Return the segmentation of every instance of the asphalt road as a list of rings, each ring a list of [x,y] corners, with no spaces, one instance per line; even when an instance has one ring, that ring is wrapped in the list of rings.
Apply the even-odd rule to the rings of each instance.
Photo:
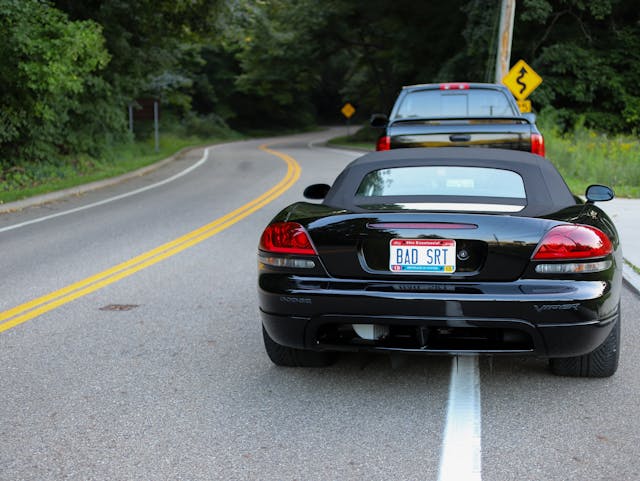
[[[160,170],[118,185],[48,205],[0,216],[0,330],[0,426],[0,480],[107,479],[411,480],[448,479],[440,465],[444,449],[465,451],[468,439],[463,436],[460,447],[445,438],[452,372],[456,361],[446,357],[414,358],[344,355],[336,365],[322,370],[276,368],[263,352],[256,296],[256,247],[262,228],[281,207],[301,198],[303,187],[314,182],[330,182],[354,154],[308,146],[333,134],[323,132],[285,138],[227,144],[211,148],[205,161],[202,150],[193,151]],[[482,480],[640,480],[640,356],[634,346],[640,341],[638,298],[626,289],[622,297],[623,333],[621,366],[616,376],[601,381],[552,377],[541,359],[479,359],[478,452]],[[197,168],[176,180],[131,196],[64,215],[59,214],[161,182],[202,160]],[[264,143],[296,160],[302,169],[299,181],[285,191],[298,175],[292,163],[258,147]],[[16,228],[11,226],[54,215],[58,216]],[[269,204],[251,203],[256,197]]]

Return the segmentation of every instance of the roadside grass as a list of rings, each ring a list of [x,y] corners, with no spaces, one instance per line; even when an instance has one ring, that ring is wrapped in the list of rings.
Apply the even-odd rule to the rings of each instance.
[[[47,161],[20,165],[3,169],[0,163],[0,204],[6,203],[113,177],[145,167],[166,158],[187,147],[197,147],[241,139],[277,136],[317,130],[322,128],[313,126],[307,128],[289,129],[277,127],[244,131],[240,133],[230,128],[215,115],[200,117],[192,116],[181,122],[168,114],[165,120],[165,128],[160,132],[159,152],[155,151],[152,122],[138,122],[136,126],[137,136],[147,140],[138,140],[117,145],[98,158],[88,156],[62,157]]]
[[[351,136],[341,136],[329,140],[326,144],[341,147],[347,147],[354,148],[359,150],[368,151],[373,151],[375,147],[375,141],[363,141],[353,140]]]
[[[19,166],[0,172],[0,204],[14,201],[116,176],[142,168],[174,154],[183,148],[207,145],[244,138],[241,134],[229,130],[220,135],[208,137],[188,136],[170,133],[161,134],[159,151],[155,152],[155,144],[153,138],[142,141],[137,141],[117,146],[99,159],[83,156],[75,158],[65,158]]]
[[[567,133],[562,133],[558,127],[541,116],[539,127],[545,138],[546,156],[554,163],[565,179],[572,192],[577,195],[583,195],[590,184],[604,184],[613,188],[617,197],[640,197],[640,139],[632,135],[613,135],[596,132],[579,125]],[[374,150],[375,140],[370,128],[366,127],[352,135],[335,138],[329,141],[330,145],[369,150]]]
[[[248,137],[257,138],[263,138],[275,136],[280,136],[291,135],[309,132],[315,132],[324,130],[325,127],[314,125],[308,125],[294,128],[288,127],[255,128],[242,129],[242,133]]]
[[[340,146],[358,149],[358,150],[371,151],[375,150],[376,141],[381,132],[380,129],[375,129],[366,124],[358,129],[358,126],[354,126],[354,132],[350,135],[334,138],[328,141],[328,145]]]
[[[572,191],[576,194],[583,195],[589,184],[604,184],[613,188],[617,197],[640,197],[640,142],[637,136],[625,135],[609,135],[595,132],[580,126],[568,133],[562,134],[557,128],[540,126],[545,139],[547,157],[554,163],[561,173]]]
[[[625,258],[624,262],[633,270],[638,274],[640,275],[640,268],[636,266],[627,260]]]

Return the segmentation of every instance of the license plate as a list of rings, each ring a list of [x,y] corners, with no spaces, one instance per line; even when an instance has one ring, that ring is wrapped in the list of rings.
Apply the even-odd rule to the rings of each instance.
[[[416,272],[438,274],[451,274],[455,272],[456,268],[456,245],[455,240],[441,239],[436,240],[432,239],[392,239],[390,242],[390,248],[389,267],[391,272]]]

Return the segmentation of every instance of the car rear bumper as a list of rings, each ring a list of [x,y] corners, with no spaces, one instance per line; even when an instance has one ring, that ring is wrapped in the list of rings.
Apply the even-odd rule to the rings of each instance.
[[[323,285],[297,280],[294,288],[277,292],[260,289],[260,301],[262,321],[269,335],[280,344],[295,348],[321,350],[374,351],[398,351],[429,353],[531,354],[543,357],[570,357],[590,353],[603,342],[615,324],[618,313],[619,287],[603,281],[572,282],[528,280],[514,283],[434,285],[391,284],[327,283]],[[387,334],[377,339],[362,339],[352,328],[355,323],[380,326]]]
[[[503,354],[522,355],[529,354],[545,357],[566,357],[582,355],[594,350],[605,340],[613,327],[616,317],[579,324],[574,323],[539,326],[520,320],[470,319],[386,318],[356,317],[335,315],[310,318],[277,315],[261,312],[263,323],[271,338],[280,344],[301,349],[347,351],[396,351],[438,354]],[[390,332],[395,334],[395,340],[385,339],[370,341],[358,338],[357,334],[348,332],[348,327],[353,324],[372,324],[390,327]],[[430,337],[437,338],[433,343],[429,342]]]

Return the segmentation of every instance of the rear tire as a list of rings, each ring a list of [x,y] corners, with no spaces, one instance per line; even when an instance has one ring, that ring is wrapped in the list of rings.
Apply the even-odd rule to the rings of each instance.
[[[295,367],[325,367],[332,364],[335,359],[334,353],[296,349],[281,345],[275,342],[269,335],[263,325],[262,329],[265,349],[271,361],[278,366]]]
[[[580,356],[565,358],[554,358],[549,361],[552,373],[559,376],[584,377],[596,377],[600,378],[612,376],[616,371],[619,363],[620,341],[620,310],[618,317],[612,330],[605,340],[600,346],[590,353]]]

